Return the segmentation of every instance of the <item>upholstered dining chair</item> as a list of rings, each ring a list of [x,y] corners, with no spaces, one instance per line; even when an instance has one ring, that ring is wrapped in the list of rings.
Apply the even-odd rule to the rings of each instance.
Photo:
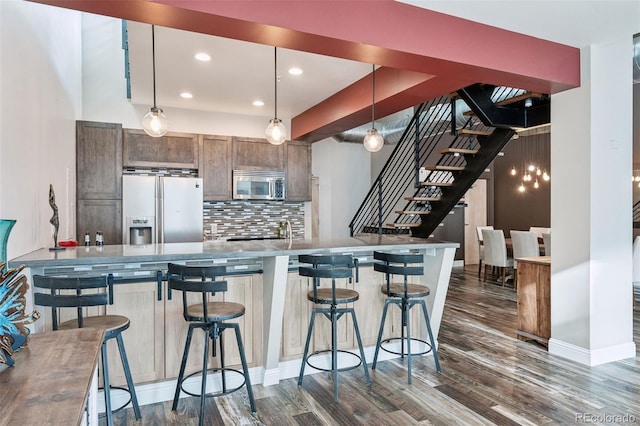
[[[504,232],[501,230],[482,229],[484,248],[484,263],[485,261],[484,277],[483,281],[486,281],[488,267],[496,267],[501,277],[502,285],[505,285],[507,274],[506,276],[507,271],[513,264],[513,259],[508,258],[507,255],[506,242],[504,236]]]
[[[542,238],[542,234],[545,233],[550,234],[551,232],[551,228],[547,227],[539,227],[533,226],[529,228],[529,232],[533,232],[536,233],[537,238]]]
[[[479,253],[479,260],[478,277],[480,277],[482,270],[482,263],[484,259],[484,247],[483,242],[482,229],[489,229],[493,231],[494,227],[489,225],[490,226],[477,226],[476,228]]]
[[[517,270],[517,259],[527,257],[540,257],[540,247],[538,241],[538,235],[534,232],[512,230],[510,233],[511,237],[513,252],[514,283],[514,287],[517,287],[517,274],[515,273]]]

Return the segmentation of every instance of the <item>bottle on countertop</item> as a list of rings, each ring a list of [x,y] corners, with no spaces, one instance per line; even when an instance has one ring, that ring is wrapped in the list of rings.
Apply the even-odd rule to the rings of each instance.
[[[103,234],[102,231],[96,231],[96,245],[99,246],[103,246],[104,242],[103,238]]]
[[[86,232],[85,234],[84,241],[84,245],[86,246],[90,246],[91,241],[90,240],[90,236],[89,232]]]

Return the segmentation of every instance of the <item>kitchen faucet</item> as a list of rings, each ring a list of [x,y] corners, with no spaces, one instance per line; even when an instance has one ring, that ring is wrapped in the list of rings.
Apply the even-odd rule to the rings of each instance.
[[[292,233],[292,228],[291,224],[289,220],[285,220],[285,230],[284,234],[285,238],[292,240],[293,236]]]

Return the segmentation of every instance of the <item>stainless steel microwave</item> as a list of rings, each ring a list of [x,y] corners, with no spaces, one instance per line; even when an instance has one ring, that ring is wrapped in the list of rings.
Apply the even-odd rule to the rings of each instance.
[[[233,170],[233,199],[260,200],[285,200],[285,172],[269,171],[241,170]]]

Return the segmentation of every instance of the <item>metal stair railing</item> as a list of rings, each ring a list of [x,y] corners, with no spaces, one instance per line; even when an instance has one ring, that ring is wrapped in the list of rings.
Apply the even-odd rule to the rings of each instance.
[[[434,152],[441,140],[448,131],[451,118],[451,109],[448,103],[448,97],[444,96],[416,106],[413,117],[393,151],[351,222],[349,226],[351,235],[357,235],[366,229],[371,230],[375,229],[379,234],[383,232],[383,224],[393,213],[403,201],[403,197],[414,193],[415,189],[408,193],[409,188],[419,187],[419,169]],[[395,223],[406,223],[408,219],[404,218]],[[447,178],[444,173],[442,179]],[[432,177],[437,176],[431,173]]]

